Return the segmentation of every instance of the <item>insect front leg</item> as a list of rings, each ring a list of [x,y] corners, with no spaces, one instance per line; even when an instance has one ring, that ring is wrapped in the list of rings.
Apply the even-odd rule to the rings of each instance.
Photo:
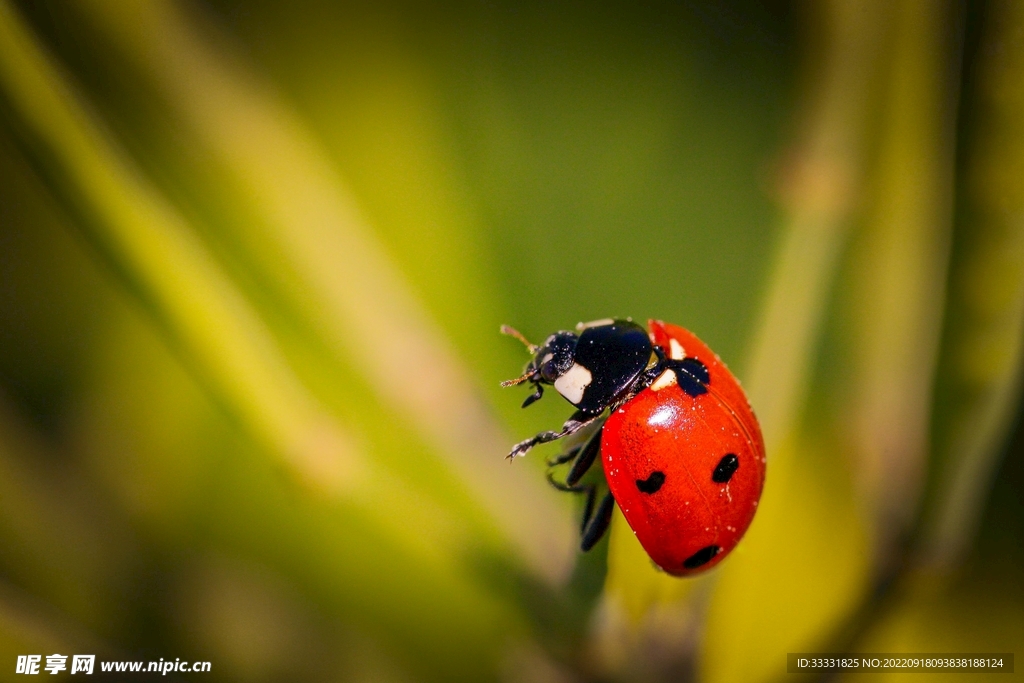
[[[543,395],[543,388],[540,383],[536,383],[534,392],[528,396],[524,401],[521,407],[525,408],[540,399]]]
[[[533,437],[515,445],[507,457],[510,460],[523,455],[538,444],[550,442],[572,434],[598,419],[600,415],[590,415],[578,410],[563,425],[562,429],[558,432],[552,431],[541,432]]]

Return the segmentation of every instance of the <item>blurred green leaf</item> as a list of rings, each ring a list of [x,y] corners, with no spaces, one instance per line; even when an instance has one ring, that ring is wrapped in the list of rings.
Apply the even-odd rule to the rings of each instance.
[[[0,64],[8,113],[13,114],[41,168],[69,204],[91,241],[146,304],[146,310],[172,342],[177,342],[195,374],[250,433],[291,466],[315,488],[323,488],[357,504],[347,512],[362,523],[352,529],[359,540],[349,539],[348,550],[331,556],[330,567],[348,554],[343,566],[356,572],[352,579],[386,592],[360,595],[373,619],[405,628],[404,641],[434,624],[428,613],[450,620],[461,611],[464,617],[448,624],[482,639],[505,608],[464,585],[465,577],[453,568],[453,547],[463,552],[470,546],[455,520],[400,481],[367,474],[366,465],[360,464],[361,472],[331,469],[353,465],[357,455],[335,424],[293,376],[258,319],[170,206],[143,180],[85,113],[6,4],[0,25],[4,33]],[[432,660],[438,676],[475,672],[495,659],[503,641],[477,649],[479,656],[459,659],[453,651],[437,647],[447,639],[419,649],[418,658]],[[447,583],[446,589],[424,592],[420,588],[399,601],[393,584],[404,581],[408,566],[429,581]],[[238,518],[230,525],[229,538],[256,521],[253,509],[247,518]],[[514,614],[505,613],[502,621],[511,634],[518,631]],[[328,535],[340,551],[345,545],[337,531]],[[232,516],[254,501],[243,495]],[[136,402],[145,417],[155,407]],[[360,549],[365,556],[357,563],[353,550]],[[131,425],[122,412],[120,429]],[[413,607],[430,595],[422,610]],[[402,607],[389,613],[383,604]],[[261,498],[262,516],[269,500]],[[381,571],[396,562],[393,572]],[[310,528],[309,519],[297,527]],[[277,524],[285,517],[280,509]]]
[[[949,3],[909,1],[893,5],[891,56],[882,80],[875,130],[877,135],[863,215],[863,225],[852,241],[848,279],[838,305],[848,319],[840,324],[851,365],[843,383],[850,389],[841,413],[847,427],[843,441],[853,444],[859,500],[870,516],[878,563],[898,563],[901,550],[894,550],[909,534],[920,500],[928,465],[928,435],[942,323],[952,228],[955,133],[961,54],[957,46],[962,39],[953,8]]]
[[[478,501],[516,544],[525,560],[553,582],[567,572],[568,521],[540,480],[519,468],[509,471],[496,455],[506,449],[507,442],[471,385],[460,360],[409,291],[405,281],[366,228],[352,200],[298,118],[208,32],[204,36],[191,27],[180,9],[168,3],[111,9],[107,6],[87,7],[89,14],[141,67],[171,105],[189,122],[198,138],[223,165],[241,200],[252,204],[263,220],[231,236],[258,258],[247,264],[267,280],[288,278],[278,286],[290,296],[288,301],[335,352],[360,374],[368,390],[375,392],[426,437],[478,494]],[[422,149],[422,139],[410,148]],[[259,269],[270,262],[273,269]]]
[[[773,673],[777,648],[811,637],[855,602],[869,565],[861,558],[865,533],[854,512],[848,472],[827,467],[814,468],[801,449],[827,450],[826,444],[795,436],[820,344],[821,330],[849,228],[851,208],[859,193],[876,64],[873,60],[884,31],[885,21],[845,2],[814,8],[815,27],[824,37],[808,78],[806,121],[782,182],[787,215],[753,349],[745,386],[765,433],[769,462],[765,495],[749,536],[709,582],[711,595],[701,662],[707,680],[759,680]],[[670,604],[692,592],[679,581],[655,572],[626,530],[614,529],[607,593],[634,625],[653,605]],[[825,557],[811,551],[805,556],[792,548],[812,549],[829,537],[834,524],[842,528],[837,547]],[[741,659],[724,655],[734,646],[748,654]],[[807,488],[830,491],[824,498],[808,492]],[[814,580],[822,575],[834,575],[834,583]],[[784,629],[774,625],[782,612]],[[794,553],[805,561],[803,565],[793,562]]]
[[[330,488],[349,487],[359,474],[359,456],[342,433],[297,383],[273,347],[261,325],[177,215],[150,186],[143,182],[90,118],[7,2],[0,6],[0,30],[3,34],[0,70],[5,108],[55,186],[63,191],[71,209],[81,213],[81,226],[92,243],[107,257],[187,357],[196,364],[203,378],[232,414],[312,483]]]
[[[966,96],[963,173],[958,184],[960,198],[949,285],[949,300],[933,418],[934,464],[922,519],[922,546],[925,562],[949,569],[957,564],[969,547],[1020,397],[1021,372],[1024,359],[1024,187],[1020,186],[1024,171],[1024,48],[1018,37],[1024,28],[1024,14],[1016,3],[992,1],[984,15],[976,61],[970,64],[976,77]]]
[[[708,609],[700,660],[701,681],[772,680],[784,672],[786,652],[812,651],[846,614],[855,609],[867,588],[871,567],[868,532],[857,506],[851,472],[835,462],[845,454],[835,447],[835,434],[810,425],[797,441],[777,445],[770,471],[771,485],[766,487],[757,516],[742,544],[720,568]]]
[[[862,164],[848,189],[857,192],[846,200],[863,208],[858,216],[835,214],[833,219],[851,224],[850,248],[837,252],[841,242],[833,242],[825,272],[838,281],[840,292],[829,296],[826,278],[815,286],[817,312],[812,314],[807,283],[791,291],[792,301],[769,299],[769,309],[800,323],[778,324],[774,344],[762,327],[762,365],[756,365],[750,388],[754,408],[775,401],[791,408],[771,407],[765,418],[769,452],[768,481],[759,514],[735,560],[723,565],[709,608],[702,667],[706,681],[767,680],[781,675],[780,653],[820,649],[871,594],[872,581],[886,562],[895,562],[891,544],[902,539],[910,525],[924,474],[927,427],[939,335],[950,228],[953,109],[957,93],[947,90],[959,55],[951,51],[953,16],[942,4],[906,2],[875,7],[859,19],[841,13],[847,34],[832,36],[835,63],[874,67],[867,73],[851,69],[845,76],[863,78],[834,84],[846,104],[847,122],[861,120],[860,132],[845,130],[863,149],[846,152]],[[811,336],[827,302],[831,303],[824,341],[806,336],[803,356],[791,356],[798,329]],[[812,380],[806,405],[796,392],[791,371]],[[793,260],[788,263],[794,278],[804,278],[818,266]],[[775,423],[791,410],[801,421],[787,426]],[[803,249],[820,241],[790,236]],[[847,49],[864,51],[840,57],[845,39]]]
[[[1024,290],[1021,220],[1019,12],[1005,2],[698,3],[635,5],[499,2],[432,6],[409,3],[262,2],[44,3],[0,3],[0,529],[0,653],[9,660],[31,648],[89,647],[213,659],[217,680],[522,680],[709,681],[781,678],[785,651],[839,646],[888,650],[1020,649],[1019,435],[992,484],[1019,392]],[[520,346],[495,334],[499,322],[514,323],[532,338],[607,314],[661,317],[694,329],[742,376],[768,437],[768,485],[750,534],[720,568],[694,581],[658,574],[618,513],[607,542],[573,561],[572,500],[543,488],[543,452],[510,467],[502,458],[511,441],[564,420],[568,407],[555,396],[520,412],[521,395],[497,387],[527,360]],[[339,447],[318,439],[325,431],[342,440],[364,473],[346,489],[315,473]]]
[[[141,550],[127,526],[93,490],[82,484],[81,472],[45,452],[46,446],[18,419],[5,397],[0,396],[0,543],[5,549],[2,566],[6,576],[31,589],[35,595],[63,606],[66,613],[84,626],[95,629],[107,628],[124,613],[111,609],[111,600],[116,594],[135,553]]]

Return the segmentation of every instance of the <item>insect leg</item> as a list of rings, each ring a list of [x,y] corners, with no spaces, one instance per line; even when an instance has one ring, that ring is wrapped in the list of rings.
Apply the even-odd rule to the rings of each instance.
[[[594,485],[590,485],[587,489],[587,496],[581,523],[581,537],[586,531],[588,525],[593,515],[596,496],[596,488]]]
[[[559,491],[574,493],[584,493],[593,488],[593,484],[578,484],[572,485],[556,480],[551,472],[547,472],[547,477],[550,484]]]
[[[574,459],[579,453],[581,449],[581,446],[577,446],[570,449],[563,453],[551,458],[546,462],[549,467],[555,467],[566,463]]]
[[[577,483],[586,473],[591,467],[600,451],[600,444],[603,427],[596,430],[583,447],[579,454],[579,456],[573,464],[566,477],[566,484],[573,485]]]
[[[511,460],[526,453],[536,445],[556,440],[572,434],[600,417],[600,415],[589,415],[578,410],[563,425],[562,429],[558,432],[552,431],[541,432],[533,437],[515,445],[507,457]]]
[[[603,536],[606,532],[609,526],[615,502],[612,493],[608,492],[601,501],[596,511],[584,528],[581,543],[581,550],[585,552],[590,550]]]
[[[537,383],[535,385],[535,391],[526,398],[523,403],[521,407],[525,408],[541,398],[543,395],[543,388],[541,384]]]
[[[586,494],[586,499],[581,524],[581,536],[585,534],[588,526],[592,519],[596,497],[596,486],[593,484],[578,484],[572,485],[555,480],[550,471],[547,476],[550,484],[555,488],[563,492],[578,493],[582,493]]]

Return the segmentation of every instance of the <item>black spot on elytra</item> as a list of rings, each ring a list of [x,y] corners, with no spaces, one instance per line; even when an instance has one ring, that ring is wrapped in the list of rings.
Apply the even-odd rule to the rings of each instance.
[[[658,491],[662,486],[666,479],[665,474],[660,471],[655,471],[645,480],[636,479],[636,487],[642,492],[648,494],[652,494]]]
[[[715,545],[711,545],[703,548],[692,555],[683,562],[684,569],[695,569],[702,566],[711,560],[720,552],[721,548]]]
[[[669,366],[674,372],[679,385],[690,397],[696,397],[708,392],[707,386],[710,382],[710,376],[707,368],[697,357],[688,357],[678,361],[669,361]]]
[[[712,480],[716,483],[722,484],[729,482],[739,465],[738,457],[734,454],[730,453],[722,457],[712,474]]]

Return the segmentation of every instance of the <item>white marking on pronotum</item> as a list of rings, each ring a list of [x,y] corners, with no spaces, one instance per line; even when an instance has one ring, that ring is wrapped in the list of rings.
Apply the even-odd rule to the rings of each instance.
[[[554,382],[554,386],[557,391],[574,405],[578,404],[582,400],[585,389],[588,387],[592,380],[592,373],[585,367],[574,362],[571,367]]]
[[[685,352],[683,346],[675,339],[673,337],[670,341],[670,358],[674,360],[681,360],[685,358]]]
[[[577,331],[582,331],[588,328],[613,324],[614,320],[611,318],[602,319],[584,323],[584,322],[577,323],[576,328]]]
[[[666,370],[652,383],[650,388],[654,391],[658,391],[665,388],[677,384],[677,378],[673,370]]]

